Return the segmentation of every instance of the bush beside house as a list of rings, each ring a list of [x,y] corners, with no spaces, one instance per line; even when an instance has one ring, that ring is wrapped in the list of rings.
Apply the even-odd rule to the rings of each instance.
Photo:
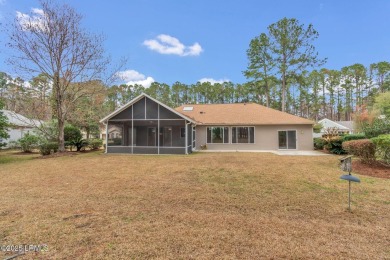
[[[361,140],[356,140],[346,141],[342,143],[342,148],[349,154],[359,157],[363,163],[365,163],[369,164],[374,162],[375,160],[375,144],[369,139],[359,139]]]
[[[376,156],[385,163],[385,164],[390,165],[390,134],[386,134],[388,135],[380,135],[371,139],[374,144],[375,144],[376,148]]]

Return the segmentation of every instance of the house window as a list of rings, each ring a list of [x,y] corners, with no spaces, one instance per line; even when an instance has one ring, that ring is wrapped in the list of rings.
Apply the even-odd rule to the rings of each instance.
[[[185,133],[186,135],[185,128],[182,128],[180,129],[181,133],[181,138],[185,138]]]
[[[207,143],[229,143],[229,128],[227,127],[207,127]]]
[[[254,127],[232,127],[232,143],[254,143]]]

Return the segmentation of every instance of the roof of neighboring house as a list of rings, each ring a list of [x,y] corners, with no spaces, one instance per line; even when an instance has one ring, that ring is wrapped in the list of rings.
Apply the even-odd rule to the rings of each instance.
[[[341,124],[339,123],[341,122],[336,122],[326,118],[323,119],[317,122],[323,125],[323,129],[330,128],[338,128],[340,130],[350,130],[349,128]]]
[[[313,121],[293,115],[253,103],[236,103],[232,104],[204,104],[182,105],[175,110],[188,117],[191,118],[199,124],[208,125],[314,125]]]
[[[353,130],[354,128],[354,126],[353,121],[337,121],[335,122],[343,126],[349,128],[347,129]]]
[[[27,118],[24,116],[19,114],[12,111],[6,110],[0,110],[7,118],[8,119],[8,123],[15,126],[24,127],[35,127],[40,125],[41,124],[39,120],[35,120]]]

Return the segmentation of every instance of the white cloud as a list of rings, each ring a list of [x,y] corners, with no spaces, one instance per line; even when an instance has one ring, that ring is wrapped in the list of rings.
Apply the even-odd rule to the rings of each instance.
[[[139,80],[143,80],[145,77],[146,76],[134,70],[126,70],[124,71],[120,71],[116,73],[117,76],[124,81],[130,81]]]
[[[42,31],[44,27],[44,11],[41,9],[36,8],[32,8],[31,10],[32,16],[29,15],[18,11],[16,11],[16,17],[19,23],[25,31],[31,29],[30,27],[40,28]]]
[[[217,83],[221,84],[225,82],[229,82],[230,80],[225,78],[223,79],[215,80],[217,79],[209,78],[203,78],[197,81],[201,82],[199,83],[209,82],[213,85]]]
[[[123,71],[120,71],[116,73],[117,77],[123,81],[126,82],[127,85],[135,85],[135,84],[144,86],[146,88],[150,87],[150,85],[155,81],[152,76],[151,78],[150,76],[146,77],[145,75],[134,70],[127,70]]]
[[[176,38],[169,35],[164,34],[160,34],[154,39],[146,40],[142,43],[148,48],[161,54],[170,54],[182,56],[198,56],[203,50],[200,44],[196,42],[191,46],[186,46],[182,43]]]

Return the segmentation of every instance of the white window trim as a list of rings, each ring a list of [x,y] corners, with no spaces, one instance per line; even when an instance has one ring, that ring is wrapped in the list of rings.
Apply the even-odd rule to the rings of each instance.
[[[277,142],[278,150],[287,151],[285,150],[290,150],[295,151],[293,150],[298,150],[298,143],[299,145],[298,138],[298,130],[296,129],[288,129],[286,130],[277,130],[278,135],[277,136]],[[290,131],[295,131],[296,133],[296,147],[295,149],[283,148],[279,148],[279,132],[287,132]],[[288,139],[286,140],[287,142],[287,147],[288,145]],[[288,138],[288,134],[287,133],[286,138]]]
[[[254,126],[231,126],[231,138],[230,140],[231,144],[235,144],[235,145],[237,144],[242,145],[240,144],[247,145],[252,145],[256,144],[256,127]],[[249,143],[237,143],[239,142],[233,143],[233,133],[232,128],[234,127],[238,128],[241,127],[246,127],[250,128],[250,127],[254,129],[253,131],[254,137],[254,141],[253,143],[247,142]],[[248,141],[250,141],[250,137],[248,134]],[[238,139],[236,135],[236,140]],[[237,132],[236,133],[237,135]]]
[[[231,144],[231,127],[227,126],[207,126],[206,129],[206,144],[217,145],[222,145]],[[208,143],[208,129],[209,127],[214,128],[221,128],[223,129],[222,134],[222,138],[223,142],[221,143]],[[228,128],[228,142],[226,143],[224,142],[225,140],[224,132],[224,128]]]

